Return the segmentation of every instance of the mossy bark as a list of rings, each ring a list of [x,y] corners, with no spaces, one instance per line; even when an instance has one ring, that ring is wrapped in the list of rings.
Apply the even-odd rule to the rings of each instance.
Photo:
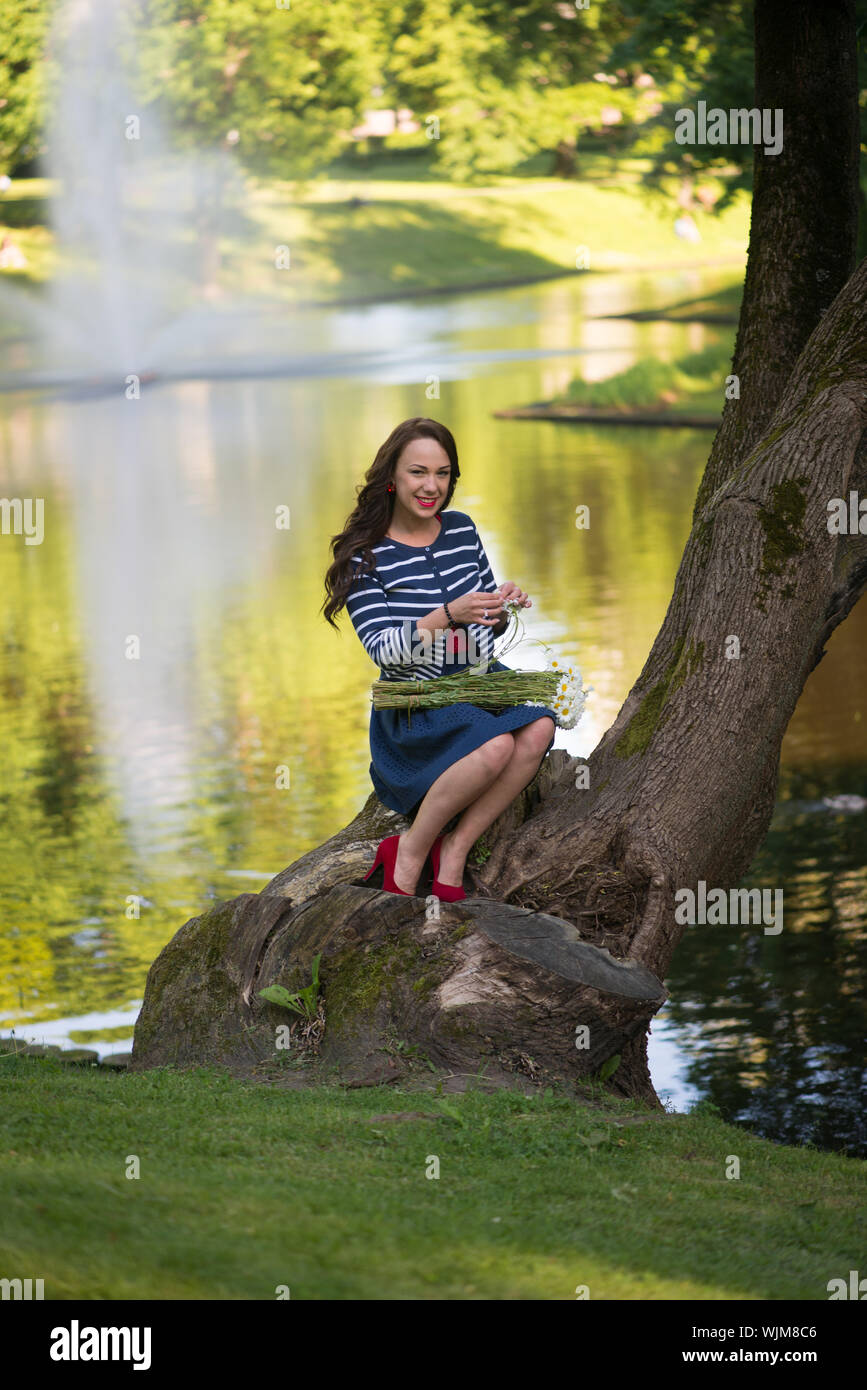
[[[629,1059],[611,1077],[608,1088],[615,1093],[655,1101],[641,1050],[648,1020],[666,997],[659,980],[639,965],[620,962],[584,941],[571,923],[479,898],[449,905],[434,898],[404,898],[341,880],[298,907],[282,896],[245,894],[188,923],[161,953],[148,978],[145,1002],[134,1036],[133,1069],[162,1065],[222,1064],[241,1071],[280,1055],[280,1031],[292,1017],[282,1008],[262,1000],[259,991],[276,982],[291,989],[310,978],[313,957],[318,954],[326,1023],[316,1062],[325,1077],[352,1081],[381,1074],[384,1056],[419,1056],[435,1071],[467,1073],[491,1066],[500,1077],[523,1071],[528,1057],[545,1082],[587,1082],[613,1055]]]

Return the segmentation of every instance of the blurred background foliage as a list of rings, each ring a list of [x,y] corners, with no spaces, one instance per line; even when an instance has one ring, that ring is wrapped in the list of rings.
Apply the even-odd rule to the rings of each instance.
[[[751,107],[753,94],[753,7],[749,0],[712,0],[698,7],[689,0],[611,0],[579,9],[572,3],[471,0],[374,0],[266,6],[255,0],[132,0],[127,9],[140,68],[143,111],[160,113],[182,141],[198,149],[230,143],[247,171],[294,179],[322,167],[350,146],[359,153],[411,147],[443,177],[465,182],[510,170],[543,151],[552,154],[551,172],[573,177],[585,152],[651,157],[651,181],[719,175],[722,204],[751,182],[752,148],[741,145],[678,146],[673,140],[674,110],[702,99],[711,107]],[[51,35],[53,0],[4,0],[0,31],[0,171],[19,177],[34,173],[43,147],[43,123],[54,81]],[[420,129],[415,132],[351,137],[369,111],[410,109]],[[867,17],[867,0],[856,0],[859,37]],[[448,132],[449,139],[432,138],[432,117]],[[859,43],[862,92],[867,86],[863,46]]]

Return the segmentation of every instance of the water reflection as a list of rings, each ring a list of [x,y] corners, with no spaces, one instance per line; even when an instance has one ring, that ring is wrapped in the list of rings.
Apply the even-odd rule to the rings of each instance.
[[[784,931],[777,937],[766,936],[757,928],[693,928],[676,956],[670,978],[672,1020],[683,1027],[683,1047],[690,1057],[689,1080],[727,1115],[781,1142],[810,1142],[860,1155],[867,1151],[867,1126],[863,1106],[867,1077],[864,1053],[864,1000],[867,983],[867,818],[862,797],[850,792],[849,811],[798,795],[779,803],[769,836],[750,873],[750,884],[784,888]],[[864,785],[863,772],[845,764],[837,767],[833,781],[837,787]],[[800,779],[793,768],[786,779],[789,791]]]
[[[452,300],[237,320],[219,355],[246,363],[295,354],[295,372],[284,378],[178,381],[126,398],[48,400],[33,392],[0,397],[2,493],[45,497],[46,539],[40,548],[2,537],[0,579],[4,594],[0,726],[7,759],[1,856],[0,1025],[54,1040],[82,1032],[114,1031],[141,994],[148,966],[179,925],[213,900],[251,890],[348,821],[367,796],[369,685],[375,673],[347,621],[337,637],[319,615],[328,539],[342,527],[364,470],[396,420],[434,413],[456,432],[463,474],[453,505],[473,513],[498,578],[518,580],[534,599],[526,630],[576,660],[595,693],[577,730],[557,735],[556,745],[589,754],[638,674],[668,604],[709,442],[706,432],[579,428],[493,419],[492,410],[562,391],[577,365],[594,380],[647,354],[673,357],[715,341],[716,329],[588,318],[716,289],[722,277],[686,272],[659,277],[599,276]],[[861,605],[834,636],[803,695],[784,743],[778,818],[748,882],[785,891],[786,927],[779,938],[709,928],[685,938],[668,982],[672,998],[651,1036],[653,1076],[679,1107],[699,1094],[768,1135],[866,1151],[858,1114],[864,994],[865,814],[822,799],[867,792],[867,746],[862,693],[867,686],[867,615]],[[214,356],[213,345],[189,331],[188,351]],[[578,503],[592,508],[589,532],[573,527]],[[278,766],[291,769],[288,790],[275,785]],[[274,523],[283,506],[291,510],[288,531]]]

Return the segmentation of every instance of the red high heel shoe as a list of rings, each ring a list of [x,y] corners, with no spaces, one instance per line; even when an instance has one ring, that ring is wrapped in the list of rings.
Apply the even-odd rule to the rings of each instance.
[[[416,896],[412,893],[408,893],[397,886],[394,877],[394,873],[399,835],[395,835],[386,838],[379,844],[374,862],[371,868],[365,876],[365,881],[371,878],[377,867],[382,863],[384,872],[383,887],[384,891],[406,896]]]
[[[467,898],[463,887],[443,884],[438,881],[442,835],[436,838],[431,847],[430,854],[433,866],[433,880],[431,892],[444,901],[459,901]]]

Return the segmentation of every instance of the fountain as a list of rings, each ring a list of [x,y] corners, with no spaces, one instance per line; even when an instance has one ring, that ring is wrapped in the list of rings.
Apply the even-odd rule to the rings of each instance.
[[[160,374],[183,376],[192,365],[189,356],[213,341],[213,278],[197,230],[215,187],[228,210],[241,191],[241,180],[228,148],[182,152],[142,97],[131,6],[120,0],[66,0],[57,8],[49,46],[59,74],[56,100],[48,123],[45,174],[55,182],[50,213],[62,262],[43,299],[2,286],[9,317],[26,323],[36,356],[22,369],[5,376],[4,389],[71,385],[83,394],[116,389],[131,377],[142,383]],[[210,228],[212,245],[220,229],[214,220]]]

